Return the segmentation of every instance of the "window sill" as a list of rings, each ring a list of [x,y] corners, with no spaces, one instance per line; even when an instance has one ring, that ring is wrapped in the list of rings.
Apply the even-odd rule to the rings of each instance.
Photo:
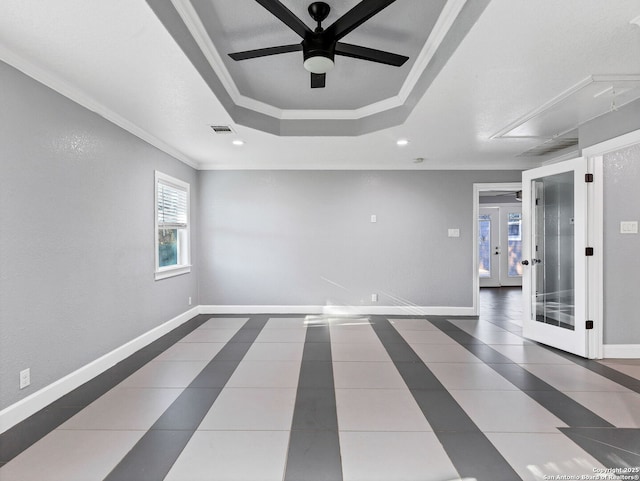
[[[184,266],[179,266],[165,269],[161,270],[155,272],[155,280],[159,280],[181,275],[189,273],[191,269],[191,265],[182,265]]]

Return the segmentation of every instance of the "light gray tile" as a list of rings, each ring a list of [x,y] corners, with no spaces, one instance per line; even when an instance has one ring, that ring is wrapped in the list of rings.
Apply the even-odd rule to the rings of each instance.
[[[457,342],[442,331],[418,330],[398,330],[407,343],[411,345],[418,344],[457,344]]]
[[[301,343],[305,342],[306,333],[306,329],[298,328],[289,329],[285,328],[276,328],[272,329],[263,329],[254,341],[263,343],[267,342],[284,343],[288,342]]]
[[[226,343],[235,335],[238,329],[221,328],[217,329],[202,329],[200,328],[195,330],[183,338],[180,342],[185,343],[193,342],[200,343],[214,342],[215,343]]]
[[[434,362],[459,363],[481,363],[482,361],[460,345],[450,344],[443,345],[431,344],[414,344],[412,347],[416,354],[426,363]]]
[[[619,371],[627,375],[635,378],[640,380],[640,359],[606,359],[599,362],[611,368]]]
[[[205,342],[201,343],[191,342],[178,342],[172,346],[154,359],[158,361],[209,361],[224,347],[225,343],[214,343]]]
[[[333,362],[334,383],[336,388],[367,388],[390,389],[406,389],[407,387],[401,376],[392,362]]]
[[[268,320],[264,328],[267,329],[306,329],[307,325],[305,318],[279,318],[273,317]]]
[[[251,387],[278,388],[297,387],[301,361],[241,361],[237,368],[227,383],[225,387]]]
[[[304,344],[303,342],[296,343],[292,342],[286,343],[264,342],[254,342],[245,355],[244,360],[251,361],[273,360],[290,361],[298,361],[302,359]]]
[[[581,479],[580,476],[593,476],[595,468],[603,469],[600,463],[561,433],[487,433],[487,436],[518,474],[525,481],[538,481],[544,479],[558,479],[558,475],[571,476],[579,476],[574,479]]]
[[[331,328],[331,343],[380,343],[378,337],[375,333],[368,325],[363,328],[352,329],[338,328]]]
[[[277,389],[271,388],[224,388],[198,428],[200,430],[235,430],[244,431],[257,430],[272,431],[281,430],[288,431],[291,427],[296,395],[296,388]]]
[[[372,343],[332,343],[331,347],[332,351],[332,359],[337,362],[344,361],[371,361],[376,362],[386,361],[390,362],[391,359],[385,349],[380,343],[376,344]]]
[[[392,480],[415,481],[431,481],[454,480],[460,479],[458,474],[435,435],[429,432],[339,432],[343,468],[343,481],[387,481]]]
[[[143,435],[144,431],[101,431],[85,430],[81,431],[67,430],[55,430],[30,447],[0,469],[0,480],[9,481],[102,481],[113,468],[118,463]]]
[[[477,331],[472,334],[476,339],[490,345],[521,345],[526,344],[529,342],[521,337],[512,333],[504,331]]]
[[[520,391],[486,391],[450,390],[451,394],[480,429],[484,432],[557,432],[557,427],[565,427],[567,425],[524,393]]]
[[[70,419],[61,425],[59,429],[108,430],[148,430],[181,393],[183,389],[151,388],[116,388],[106,393]]]
[[[552,370],[547,366],[539,364],[520,364],[527,370],[562,392],[581,391],[615,391],[632,392],[626,388],[600,375],[578,365],[572,363],[567,365],[555,365]]]
[[[516,363],[535,364],[573,364],[570,360],[563,357],[540,346],[532,345],[493,345],[492,348]]]
[[[336,399],[338,426],[341,431],[432,431],[422,412],[408,389],[336,389]]]
[[[479,363],[439,363],[428,363],[428,367],[435,375],[438,379],[447,389],[482,390],[517,390],[516,386],[506,380],[487,365]]]
[[[212,318],[207,321],[201,325],[198,329],[233,329],[238,330],[247,322],[249,318],[247,317],[245,318]]]
[[[203,369],[207,365],[207,361],[151,361],[122,382],[117,387],[178,388],[186,388]]]
[[[473,335],[477,333],[496,332],[507,332],[501,327],[491,323],[484,320],[470,319],[449,319],[449,322],[455,326],[458,327],[468,333]]]
[[[257,481],[279,481],[283,479],[289,437],[289,433],[285,431],[196,431],[191,439],[167,475],[164,481]]]
[[[398,330],[421,330],[438,331],[438,328],[426,319],[422,318],[412,319],[397,319],[389,318],[389,322]]]

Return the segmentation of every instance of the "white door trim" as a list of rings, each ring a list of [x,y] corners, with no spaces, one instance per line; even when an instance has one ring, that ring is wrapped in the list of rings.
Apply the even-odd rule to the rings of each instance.
[[[603,190],[604,154],[624,149],[640,143],[640,130],[636,130],[582,149],[582,155],[588,159],[590,172],[594,173],[594,179],[592,190],[589,221],[592,227],[588,234],[590,242],[594,248],[594,258],[589,271],[590,293],[589,312],[594,318],[594,333],[589,339],[589,346],[597,359],[608,357],[623,357],[620,352],[614,350],[604,345],[603,335],[604,327],[604,212]]]
[[[473,266],[473,315],[479,315],[479,290],[478,261],[479,263],[477,246],[478,232],[479,200],[480,192],[506,190],[521,190],[521,182],[513,182],[509,183],[473,183],[473,195],[472,238],[471,242]]]

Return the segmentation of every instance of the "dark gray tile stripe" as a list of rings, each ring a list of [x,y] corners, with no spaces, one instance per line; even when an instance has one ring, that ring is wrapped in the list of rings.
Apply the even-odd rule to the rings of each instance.
[[[478,481],[513,481],[521,479],[511,466],[451,395],[386,318],[379,316],[372,316],[372,326],[395,365],[451,461],[461,477],[474,478]]]
[[[528,371],[475,337],[445,319],[428,317],[430,322],[459,343],[463,347],[473,354],[522,391],[536,401],[551,413],[560,419],[570,427],[613,427],[613,425],[568,396]]]
[[[191,438],[196,429],[215,401],[221,391],[268,320],[268,316],[252,316],[198,375],[127,454],[105,479],[105,481],[160,481],[165,478],[171,468]]]
[[[150,344],[86,383],[52,403],[46,407],[0,435],[0,463],[6,463],[65,422],[147,363],[176,342],[214,316],[208,315],[198,315]],[[224,317],[241,317],[235,315]]]
[[[640,380],[610,367],[593,360],[583,358],[548,346],[542,346],[549,350],[581,366],[637,393],[640,393]]]
[[[290,437],[284,481],[342,481],[342,473],[332,361],[329,326],[312,325],[307,328]]]

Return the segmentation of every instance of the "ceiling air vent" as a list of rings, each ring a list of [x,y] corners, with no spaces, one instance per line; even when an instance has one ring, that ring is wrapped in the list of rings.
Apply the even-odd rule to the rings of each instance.
[[[218,125],[212,125],[211,127],[213,131],[217,134],[229,134],[234,133],[234,132],[230,126]]]
[[[518,155],[517,157],[536,157],[543,156],[563,150],[572,147],[578,147],[578,138],[568,137],[570,138],[561,138],[549,140],[538,146],[532,148]]]

